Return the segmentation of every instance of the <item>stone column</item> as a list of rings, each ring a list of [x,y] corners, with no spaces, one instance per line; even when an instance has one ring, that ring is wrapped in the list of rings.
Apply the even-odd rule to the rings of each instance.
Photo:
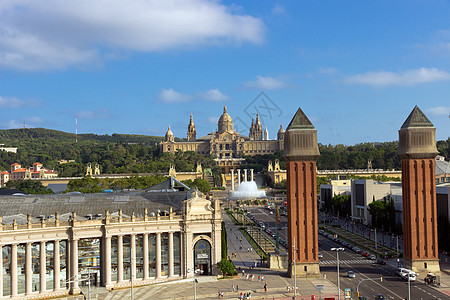
[[[46,291],[46,243],[45,241],[41,241],[40,244],[40,263],[39,261],[40,267],[40,293],[42,293]]]
[[[144,233],[143,236],[143,280],[148,280],[149,278],[149,245],[148,241],[149,235],[148,233]]]
[[[251,179],[251,181],[254,181],[254,172],[253,174],[254,170],[255,169],[250,169]]]
[[[242,184],[241,183],[241,170],[239,169],[237,169],[238,175],[238,185]]]
[[[234,171],[235,170],[231,169],[231,190],[234,191]]]
[[[104,242],[105,240],[105,257],[104,261],[105,265],[104,269],[105,271],[105,277],[104,279],[106,288],[107,287],[112,287],[111,278],[111,236],[106,236]]]
[[[123,281],[123,236],[121,235],[119,235],[117,241],[117,282],[119,283]]]
[[[32,244],[33,243],[30,242],[26,243],[26,262],[25,266],[26,270],[25,269],[25,274],[26,288],[25,286],[26,295],[30,295],[32,292],[32,276],[33,272],[32,267]]]
[[[59,240],[55,240],[54,243],[54,261],[53,259],[54,265],[54,278],[53,276],[54,284],[54,291],[56,291],[60,289],[60,242]]]
[[[11,247],[11,297],[13,298],[17,296],[18,279],[17,266],[18,265],[17,258],[17,244],[12,244]]]
[[[174,252],[173,245],[173,232],[169,232],[168,235],[168,261],[169,277],[173,277],[174,273],[174,255],[173,250]]]
[[[136,277],[136,235],[134,234],[133,233],[130,237],[130,250],[131,256],[130,261],[131,259],[130,266],[131,267],[130,274],[130,280],[133,279],[133,281]]]
[[[244,169],[244,182],[247,182],[247,169]]]
[[[157,232],[159,233],[156,233],[156,278],[160,278],[161,276],[161,233]]]
[[[73,239],[71,242],[70,251],[71,249],[71,271],[72,269],[71,276],[71,281],[73,281],[71,291],[72,294],[79,293],[80,291],[78,280],[78,239]]]

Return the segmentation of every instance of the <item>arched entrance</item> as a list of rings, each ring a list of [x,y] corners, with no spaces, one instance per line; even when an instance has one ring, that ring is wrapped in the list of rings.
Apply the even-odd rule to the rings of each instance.
[[[201,275],[211,275],[211,245],[208,241],[204,239],[201,239],[195,243],[194,250],[194,268],[195,270],[199,269],[202,271],[198,274]]]

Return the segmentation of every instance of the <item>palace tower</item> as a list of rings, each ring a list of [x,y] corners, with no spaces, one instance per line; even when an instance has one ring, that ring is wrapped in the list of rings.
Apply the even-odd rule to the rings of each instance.
[[[404,266],[424,275],[428,272],[440,272],[438,254],[436,195],[435,170],[435,158],[438,153],[436,146],[435,134],[436,129],[420,109],[416,106],[406,120],[399,131],[399,147],[398,154],[401,160],[402,172],[403,216],[404,258]]]
[[[190,117],[190,121],[188,127],[187,136],[187,140],[190,141],[196,141],[196,132],[195,125],[193,121],[193,117],[191,113]]]
[[[318,251],[318,222],[317,199],[316,174],[316,161],[320,155],[318,147],[317,136],[317,131],[302,110],[299,108],[288,127],[285,133],[284,139],[285,141],[284,154],[286,160],[287,176],[288,227],[289,274],[293,276],[295,267],[295,273],[297,277],[304,277],[319,276],[320,272],[319,268]],[[294,259],[294,250],[295,252],[295,263],[293,263]],[[295,249],[292,247],[295,242]]]

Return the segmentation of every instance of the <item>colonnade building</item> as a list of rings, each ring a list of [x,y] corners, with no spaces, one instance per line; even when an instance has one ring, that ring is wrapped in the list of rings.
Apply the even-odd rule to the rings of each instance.
[[[218,200],[212,201],[205,198],[195,191],[149,191],[129,193],[96,194],[1,196],[0,201],[3,216],[0,229],[0,269],[3,274],[0,278],[0,298],[33,299],[80,293],[81,289],[90,279],[91,284],[111,289],[135,286],[192,277],[194,270],[200,269],[203,275],[218,274],[216,264],[221,258],[221,214]]]

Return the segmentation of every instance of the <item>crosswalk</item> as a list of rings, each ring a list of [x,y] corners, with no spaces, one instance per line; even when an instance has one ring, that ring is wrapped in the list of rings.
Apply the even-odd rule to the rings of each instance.
[[[350,260],[341,260],[338,262],[342,265],[343,264],[353,265],[360,264],[374,264],[374,261],[373,261],[366,259],[352,259]],[[321,265],[335,265],[337,264],[336,260],[320,260],[319,263]]]

